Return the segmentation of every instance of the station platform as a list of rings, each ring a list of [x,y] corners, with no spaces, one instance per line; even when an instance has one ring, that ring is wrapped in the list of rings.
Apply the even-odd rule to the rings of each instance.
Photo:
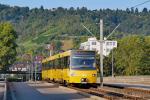
[[[115,77],[104,77],[103,80],[105,86],[109,86],[121,88],[132,88],[137,89],[150,90],[150,76],[119,76]],[[100,83],[100,79],[98,76],[97,81],[98,85]]]
[[[91,100],[91,98],[84,96],[80,94],[76,91],[70,89],[62,88],[56,85],[50,84],[52,83],[28,83],[14,82],[12,83],[11,84],[11,91],[13,92],[13,96],[11,97],[16,98],[13,100]]]

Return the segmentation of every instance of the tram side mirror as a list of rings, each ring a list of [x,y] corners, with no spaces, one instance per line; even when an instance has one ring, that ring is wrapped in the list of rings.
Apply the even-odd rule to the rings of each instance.
[[[96,63],[93,63],[93,67],[96,68]]]
[[[68,69],[70,65],[70,60],[68,58],[67,65]]]
[[[68,60],[67,66],[70,66],[70,61]]]

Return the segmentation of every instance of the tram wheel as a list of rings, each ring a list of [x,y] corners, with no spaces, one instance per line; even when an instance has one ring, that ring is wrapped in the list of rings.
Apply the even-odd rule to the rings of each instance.
[[[68,82],[65,80],[64,80],[63,84],[66,88],[68,86]]]

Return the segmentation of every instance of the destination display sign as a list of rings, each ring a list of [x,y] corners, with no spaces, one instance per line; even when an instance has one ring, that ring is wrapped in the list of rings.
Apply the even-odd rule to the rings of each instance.
[[[95,51],[72,51],[72,55],[75,56],[95,56]]]

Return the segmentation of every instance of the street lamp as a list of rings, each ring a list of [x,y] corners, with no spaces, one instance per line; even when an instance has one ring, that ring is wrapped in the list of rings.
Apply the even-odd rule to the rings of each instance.
[[[112,77],[114,77],[114,63],[113,52],[113,48],[112,50]]]

